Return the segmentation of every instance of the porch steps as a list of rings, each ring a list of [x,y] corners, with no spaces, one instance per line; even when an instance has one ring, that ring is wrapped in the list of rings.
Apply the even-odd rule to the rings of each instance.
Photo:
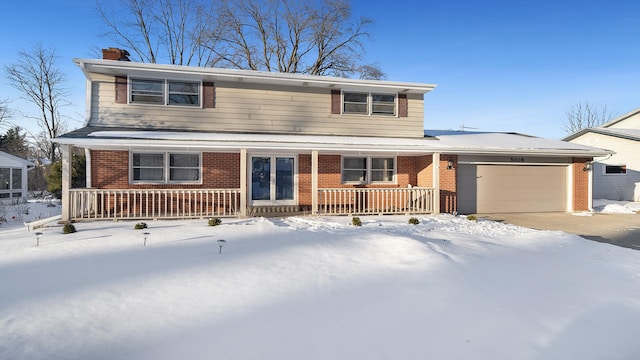
[[[248,216],[253,217],[285,217],[292,216],[311,215],[311,209],[299,206],[293,205],[291,206],[263,206],[249,207],[248,212]]]

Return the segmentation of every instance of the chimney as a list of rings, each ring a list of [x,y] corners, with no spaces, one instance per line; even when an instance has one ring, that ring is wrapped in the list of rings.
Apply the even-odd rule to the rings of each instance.
[[[107,49],[102,49],[103,57],[103,59],[108,60],[129,61],[130,61],[129,56],[129,54],[127,50],[120,49],[118,48],[111,47]]]

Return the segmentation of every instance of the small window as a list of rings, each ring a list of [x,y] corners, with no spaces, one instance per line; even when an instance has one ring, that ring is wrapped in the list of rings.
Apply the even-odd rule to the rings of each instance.
[[[605,174],[626,174],[627,170],[626,165],[605,165]]]
[[[200,102],[199,97],[199,90],[200,88],[199,83],[195,82],[173,81],[169,81],[169,105],[199,106]]]
[[[343,157],[343,163],[342,182],[367,182],[367,157]]]
[[[171,182],[180,183],[198,183],[201,179],[201,153],[167,153],[169,152],[155,153],[140,152],[131,154],[131,181],[143,183],[167,183]]]
[[[12,169],[12,189],[16,190],[22,188],[22,169]]]
[[[391,158],[371,158],[371,176],[372,182],[393,182],[394,172],[395,174],[394,158],[390,157]]]
[[[396,116],[396,94],[379,94],[343,92],[343,114],[381,115],[385,115]]]
[[[395,176],[396,170],[394,157],[349,157],[345,156],[342,160],[342,183],[391,183],[395,182]]]
[[[0,168],[0,190],[6,190],[10,189],[11,184],[10,179],[10,169],[8,168]]]
[[[131,91],[130,102],[133,103],[156,104],[160,105],[164,104],[164,81],[160,80],[131,79]]]
[[[133,153],[133,181],[150,182],[164,182],[164,154],[160,153]]]
[[[364,93],[346,93],[345,91],[344,96],[343,109],[343,113],[348,114],[368,114],[368,94]]]
[[[395,95],[390,95],[372,94],[372,114],[381,115],[395,115]]]
[[[199,181],[200,177],[200,158],[199,154],[170,154],[170,181],[183,182],[188,182]]]

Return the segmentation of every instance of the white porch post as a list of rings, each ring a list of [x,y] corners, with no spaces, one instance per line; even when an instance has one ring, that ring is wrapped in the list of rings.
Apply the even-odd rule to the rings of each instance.
[[[62,161],[61,165],[62,180],[61,178],[62,197],[61,202],[62,200],[62,214],[61,221],[71,221],[71,202],[69,189],[71,184],[71,145],[60,145],[61,147]]]
[[[240,216],[244,218],[247,216],[247,149],[240,149]]]
[[[85,170],[86,178],[85,176],[86,183],[85,187],[87,188],[91,188],[92,186],[92,182],[91,161],[91,153],[89,149],[85,147]]]
[[[312,189],[312,214],[314,215],[318,214],[318,205],[319,207],[318,198],[318,150],[313,150],[311,154],[311,172],[312,179],[311,177],[312,185],[311,183]]]
[[[435,215],[440,213],[440,175],[439,177],[440,169],[440,153],[435,153],[432,155],[433,173],[433,178],[434,200],[433,198],[434,210]]]

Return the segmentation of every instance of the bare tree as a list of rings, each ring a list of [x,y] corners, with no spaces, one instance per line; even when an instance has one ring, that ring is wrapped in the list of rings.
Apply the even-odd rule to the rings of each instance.
[[[361,64],[364,49],[361,40],[369,36],[368,29],[372,23],[371,19],[353,17],[349,0],[322,0],[318,1],[306,0],[224,0],[218,11],[221,27],[219,33],[212,33],[215,57],[213,64],[231,68],[338,76],[383,79],[384,75],[377,64]]]
[[[597,106],[586,101],[584,102],[580,102],[571,106],[566,112],[567,120],[564,126],[564,130],[569,134],[572,134],[586,128],[597,127],[607,122],[613,118],[613,114],[606,106]]]
[[[8,100],[4,99],[0,99],[0,127],[2,126],[6,126],[7,124],[6,123],[8,119],[12,116],[12,114],[7,104],[8,104]]]
[[[61,134],[65,127],[65,123],[61,116],[60,109],[69,104],[66,100],[67,91],[64,87],[65,79],[64,75],[56,66],[56,58],[54,49],[45,49],[41,46],[36,46],[30,51],[20,51],[19,56],[19,62],[5,67],[6,75],[12,86],[21,92],[23,98],[32,103],[38,110],[38,115],[25,115],[25,117],[36,119],[41,128],[49,147],[47,155],[52,162],[58,158],[57,145],[50,140]]]
[[[203,42],[212,40],[209,35],[214,29],[215,21],[212,2],[201,0],[121,0],[117,2],[97,2],[97,10],[100,17],[108,28],[105,36],[131,52],[137,61],[153,63],[167,63],[179,65],[192,65],[203,66],[211,61],[211,43],[203,47]]]
[[[130,50],[133,59],[142,62],[221,67],[267,71],[380,79],[386,77],[378,65],[362,63],[363,45],[361,41],[369,36],[368,30],[372,23],[370,19],[353,17],[350,0],[222,0],[215,2],[199,0],[120,0],[116,2],[99,2],[97,9],[108,30],[105,35],[119,46]]]

